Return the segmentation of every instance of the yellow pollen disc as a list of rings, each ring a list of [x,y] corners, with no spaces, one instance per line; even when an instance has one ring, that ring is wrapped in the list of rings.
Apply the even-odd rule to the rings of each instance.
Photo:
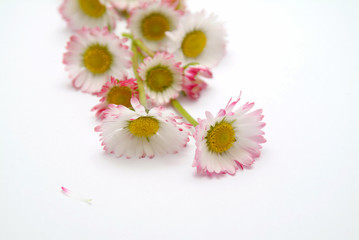
[[[173,75],[172,73],[167,67],[163,66],[158,66],[149,70],[146,75],[146,83],[148,87],[152,90],[156,92],[161,92],[165,90],[171,86],[173,82]]]
[[[141,28],[143,36],[148,40],[154,41],[158,41],[164,38],[165,36],[165,32],[170,30],[170,24],[167,18],[163,15],[159,13],[154,13],[144,18],[141,23]]]
[[[235,141],[236,141],[235,137],[235,133],[233,128],[231,124],[227,122],[223,121],[219,122],[221,123],[216,123],[214,127],[213,125],[207,133],[206,137],[206,143],[209,150],[209,151],[221,154],[222,153],[230,149]]]
[[[157,132],[159,128],[159,121],[152,117],[140,117],[132,121],[130,121],[128,127],[130,132],[134,135],[138,137],[149,137],[157,133]]]
[[[131,107],[131,103],[130,102],[132,94],[132,92],[130,88],[129,87],[121,86],[115,86],[113,87],[112,87],[107,95],[107,102],[110,104],[122,105],[126,107]]]
[[[205,34],[201,31],[194,31],[189,33],[184,37],[184,38],[182,42],[182,46],[181,46],[183,54],[187,57],[192,58],[194,58],[200,55],[203,51],[205,47],[207,42],[207,38]]]
[[[89,16],[94,18],[98,18],[102,16],[106,11],[106,7],[102,4],[101,4],[99,0],[78,0],[80,7],[85,14]]]
[[[85,66],[88,70],[94,74],[101,74],[107,71],[110,67],[112,63],[112,55],[108,50],[106,46],[102,46],[98,44],[96,44],[91,46],[84,52],[83,57],[83,62]]]

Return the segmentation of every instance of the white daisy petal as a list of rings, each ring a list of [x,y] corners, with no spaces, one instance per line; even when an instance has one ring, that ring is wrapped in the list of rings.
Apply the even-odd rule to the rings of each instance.
[[[111,3],[118,9],[122,11],[130,11],[138,7],[144,2],[149,2],[153,0],[110,0]]]
[[[141,115],[147,114],[146,113],[146,111],[143,105],[142,106],[137,98],[132,98],[131,100],[131,104],[135,111]]]
[[[181,14],[186,9],[186,5],[185,0],[109,0],[115,7],[121,11],[125,11],[129,12],[136,8],[141,6],[141,4],[155,1],[160,2],[164,4],[170,5],[180,12]]]

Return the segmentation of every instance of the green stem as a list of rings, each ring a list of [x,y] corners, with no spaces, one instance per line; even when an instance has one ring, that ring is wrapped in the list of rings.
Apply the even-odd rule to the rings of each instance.
[[[150,50],[147,46],[145,46],[141,40],[137,39],[133,41],[135,42],[134,43],[143,51],[149,56],[152,57],[154,57],[154,52]]]
[[[112,32],[112,28],[110,24],[108,24],[107,27],[109,32]]]
[[[142,52],[143,51],[139,51],[141,50],[136,47],[137,49],[138,55],[140,62],[141,63],[142,63],[145,57]]]
[[[133,35],[129,33],[122,33],[122,36],[126,38],[131,39],[134,44],[141,50],[147,54],[148,56],[152,57],[154,56],[154,52],[149,49],[142,41],[138,39],[134,39]],[[142,52],[138,52],[142,55],[143,56]]]
[[[140,102],[146,109],[147,107],[146,97],[143,80],[140,77],[137,70],[138,70],[138,52],[136,47],[135,44],[132,44],[132,48],[131,48],[133,52],[132,61],[132,65],[134,74],[137,80],[138,87],[139,93]]]
[[[122,33],[122,36],[126,38],[128,38],[132,40],[133,40],[133,35],[129,33]]]
[[[171,102],[172,106],[185,118],[188,122],[194,126],[194,127],[198,125],[198,122],[190,115],[176,99],[172,99]]]

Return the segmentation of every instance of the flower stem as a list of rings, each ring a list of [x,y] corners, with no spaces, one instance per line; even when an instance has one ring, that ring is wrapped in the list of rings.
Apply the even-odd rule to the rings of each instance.
[[[134,39],[133,35],[129,33],[122,33],[122,36],[126,38],[131,39],[134,44],[141,50],[147,54],[148,56],[152,57],[154,56],[154,52],[149,49],[140,39]]]
[[[194,126],[194,127],[198,125],[198,122],[190,115],[176,99],[172,99],[171,102],[172,106],[185,118],[188,122]]]
[[[132,65],[134,74],[137,80],[138,87],[139,93],[140,103],[146,108],[147,106],[146,97],[143,80],[141,78],[138,73],[138,52],[136,47],[133,43],[131,48],[133,52],[132,61]]]
[[[126,38],[128,38],[132,40],[133,40],[133,35],[129,33],[122,33],[122,36]]]
[[[150,50],[147,46],[145,46],[141,40],[137,39],[133,41],[135,42],[134,43],[143,51],[149,56],[152,57],[154,57],[154,52]]]
[[[109,32],[113,32],[111,31],[113,30],[110,24],[108,24],[107,27]]]
[[[136,46],[138,55],[140,62],[141,63],[142,63],[145,57],[142,52],[141,50],[140,52],[140,48],[139,50]]]

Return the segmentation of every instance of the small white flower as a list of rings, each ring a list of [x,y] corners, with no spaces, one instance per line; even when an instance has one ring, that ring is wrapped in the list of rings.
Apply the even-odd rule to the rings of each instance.
[[[104,1],[98,0],[64,0],[62,5],[60,6],[59,10],[64,19],[68,22],[69,27],[73,30],[78,30],[84,27],[92,28],[97,27],[108,27],[114,30],[117,16],[113,8],[106,5]]]
[[[152,2],[150,3],[144,3],[133,11],[129,20],[129,27],[135,38],[138,38],[142,40],[146,46],[153,50],[163,49],[166,45],[168,38],[165,33],[168,31],[172,31],[176,29],[180,16],[180,14],[170,5],[157,2]]]
[[[111,76],[118,78],[122,78],[126,72],[126,68],[131,67],[131,53],[126,45],[124,45],[127,39],[121,39],[115,35],[108,32],[107,28],[99,29],[100,28],[88,29],[84,28],[75,35],[71,37],[67,45],[67,51],[64,55],[63,62],[64,63],[75,88],[80,89],[85,92],[96,93],[100,91],[103,85],[109,80]]]
[[[227,173],[233,175],[239,167],[248,166],[252,165],[256,158],[260,156],[261,144],[267,141],[263,138],[264,133],[261,129],[266,125],[262,121],[263,117],[261,109],[250,112],[255,103],[246,103],[234,111],[233,109],[240,99],[239,97],[237,100],[232,102],[230,100],[225,109],[221,109],[215,118],[211,113],[206,112],[206,119],[199,119],[199,123],[196,127],[194,137],[196,141],[196,151],[195,158],[193,165],[199,173],[205,173],[209,175]]]
[[[212,14],[207,17],[204,11],[192,14],[188,13],[181,20],[178,27],[175,31],[168,32],[167,35],[170,39],[168,46],[169,52],[174,53],[177,58],[184,63],[197,62],[208,67],[212,67],[218,63],[221,60],[225,53],[225,40],[226,34],[222,23],[218,21],[216,16]]]
[[[189,141],[188,134],[189,125],[182,122],[177,122],[180,118],[160,107],[153,108],[147,112],[143,106],[139,102],[136,98],[132,98],[131,101],[132,106],[135,112],[121,105],[115,105],[111,104],[104,114],[104,118],[101,124],[94,130],[100,133],[102,144],[107,152],[114,153],[117,157],[126,156],[127,158],[136,157],[140,158],[147,157],[151,158],[157,155],[163,155],[167,153],[177,153],[181,148],[186,146],[187,142]]]
[[[140,77],[144,80],[145,86],[145,91],[153,103],[157,105],[162,105],[168,103],[172,99],[177,98],[179,93],[182,89],[183,77],[183,70],[180,66],[181,62],[176,62],[173,55],[163,52],[157,52],[153,58],[147,57],[144,61],[140,66],[138,70]]]

